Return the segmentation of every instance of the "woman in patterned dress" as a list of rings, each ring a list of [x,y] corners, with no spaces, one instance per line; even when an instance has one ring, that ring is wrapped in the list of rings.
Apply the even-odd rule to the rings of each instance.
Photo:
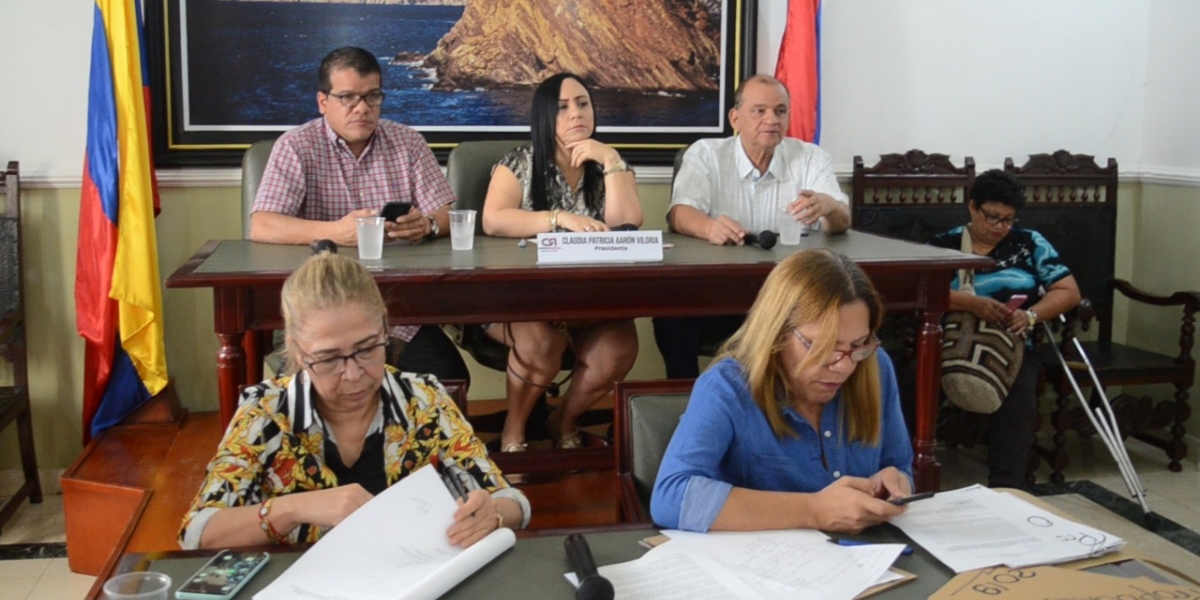
[[[288,375],[247,388],[182,526],[179,537],[182,548],[246,546],[271,542],[312,542],[387,487],[442,456],[470,474],[471,489],[447,533],[450,543],[467,547],[501,526],[524,527],[531,513],[525,496],[507,483],[443,387],[432,376],[398,372],[386,364],[386,308],[375,281],[358,262],[325,251],[310,258],[289,277],[282,288],[282,312],[285,320]]]
[[[596,118],[589,89],[579,77],[565,72],[546,79],[535,91],[532,104],[531,143],[510,151],[494,168],[482,215],[484,230],[488,235],[525,238],[552,231],[601,232],[624,224],[639,227],[644,219],[633,172],[615,149],[593,138]],[[487,334],[510,347],[507,378],[508,416],[500,439],[503,452],[526,450],[525,425],[537,400],[558,374],[564,352],[573,346],[577,364],[569,388],[547,424],[559,448],[574,448],[581,445],[575,419],[611,390],[614,381],[624,378],[637,356],[637,334],[632,320],[580,323],[522,322],[487,327]]]

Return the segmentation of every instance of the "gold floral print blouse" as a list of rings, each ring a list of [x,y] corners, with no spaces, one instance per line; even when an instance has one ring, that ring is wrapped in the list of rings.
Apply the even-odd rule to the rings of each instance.
[[[243,391],[238,410],[230,424],[180,530],[179,539],[182,548],[196,548],[208,519],[220,509],[258,504],[273,496],[336,487],[339,481],[324,459],[325,426],[315,406],[308,376],[303,371],[296,375],[263,382]],[[398,372],[389,366],[381,387],[380,411],[367,435],[384,431],[384,465],[388,486],[431,462],[440,453],[461,465],[479,487],[517,502],[523,510],[522,527],[528,523],[530,512],[525,495],[508,484],[444,388],[432,376]],[[305,524],[290,532],[285,541],[296,543],[314,543],[326,529]]]

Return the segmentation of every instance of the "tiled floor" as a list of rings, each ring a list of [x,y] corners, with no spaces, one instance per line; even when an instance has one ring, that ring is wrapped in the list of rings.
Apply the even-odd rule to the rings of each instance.
[[[1200,531],[1200,476],[1193,450],[1181,473],[1169,473],[1164,455],[1160,450],[1136,441],[1129,441],[1129,453],[1145,487],[1150,508],[1157,513],[1195,531]],[[0,600],[61,600],[85,597],[95,578],[69,572],[66,558],[0,561]],[[0,535],[0,545],[57,542],[65,541],[61,496],[47,496],[42,505],[25,505]],[[1073,463],[1066,473],[1067,480],[1090,480],[1128,498],[1129,494],[1112,460],[1098,440],[1073,440],[1070,451]],[[951,489],[987,480],[983,447],[970,449],[939,449],[938,456],[943,465],[943,488]],[[1114,534],[1124,537],[1133,545],[1154,556],[1170,553],[1183,556],[1174,566],[1184,572],[1200,573],[1200,561],[1157,536],[1126,522],[1124,530],[1113,530]],[[1070,496],[1054,503],[1074,513],[1100,515],[1105,510],[1081,497]],[[1049,470],[1044,467],[1038,474],[1039,482],[1048,480]]]

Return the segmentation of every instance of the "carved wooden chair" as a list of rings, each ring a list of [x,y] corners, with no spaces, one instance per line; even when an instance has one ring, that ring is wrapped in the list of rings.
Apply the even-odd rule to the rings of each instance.
[[[915,149],[907,152],[882,155],[878,163],[870,167],[865,166],[861,156],[854,157],[851,200],[852,224],[855,229],[924,244],[934,235],[967,222],[966,204],[976,175],[975,160],[965,156],[962,167],[955,166],[945,154],[929,154]],[[946,402],[941,402],[936,431],[937,440],[949,446],[970,446],[985,443],[988,416],[961,410]],[[915,337],[919,314],[890,311],[880,336],[899,363],[904,364],[914,359]],[[1032,483],[1039,459],[1032,452],[1027,469],[1027,480]]]
[[[1010,159],[1005,160],[1005,169],[1027,185],[1027,201],[1020,220],[1042,233],[1060,254],[1064,263],[1073,271],[1085,300],[1071,316],[1063,332],[1061,347],[1070,362],[1079,367],[1079,356],[1070,341],[1077,327],[1084,330],[1096,328],[1095,340],[1082,343],[1104,387],[1150,384],[1171,384],[1175,390],[1173,398],[1155,402],[1149,395],[1135,396],[1125,391],[1111,401],[1124,435],[1137,437],[1165,450],[1170,471],[1181,471],[1180,460],[1186,456],[1185,424],[1189,417],[1188,391],[1194,382],[1195,361],[1191,353],[1194,339],[1196,311],[1200,310],[1200,293],[1193,291],[1156,295],[1139,289],[1126,281],[1114,278],[1115,265],[1118,174],[1117,161],[1110,158],[1102,168],[1089,156],[1060,150],[1051,154],[1033,154],[1020,168]],[[1113,307],[1114,291],[1135,302],[1162,307],[1176,307],[1182,314],[1177,354],[1155,352],[1113,342]],[[1071,408],[1071,388],[1062,367],[1050,351],[1041,356],[1046,369],[1046,379],[1058,395],[1051,421],[1054,428],[1053,447],[1042,451],[1053,469],[1051,480],[1060,483],[1069,460],[1064,446],[1067,431],[1073,429],[1084,435],[1095,433],[1081,407]],[[1091,389],[1092,383],[1086,371],[1073,369],[1082,388]],[[1169,437],[1151,436],[1148,431],[1166,429]]]
[[[42,493],[37,467],[33,435],[27,371],[26,321],[23,300],[23,265],[21,247],[21,231],[19,165],[16,161],[11,161],[0,175],[0,198],[4,203],[4,210],[0,214],[0,357],[11,366],[0,387],[0,431],[14,425],[22,464],[23,482],[0,508],[0,529],[27,498],[33,504],[42,503]]]

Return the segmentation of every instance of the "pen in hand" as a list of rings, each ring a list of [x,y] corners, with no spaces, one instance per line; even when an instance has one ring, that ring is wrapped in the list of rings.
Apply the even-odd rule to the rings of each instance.
[[[848,547],[872,545],[876,543],[867,541],[842,538],[830,538],[827,541],[841,546]],[[904,548],[901,552],[902,555],[910,555],[913,553],[913,549],[906,544]]]

